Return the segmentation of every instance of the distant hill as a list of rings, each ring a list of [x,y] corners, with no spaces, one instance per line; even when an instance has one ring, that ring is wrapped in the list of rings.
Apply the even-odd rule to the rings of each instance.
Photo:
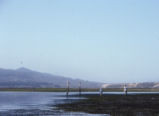
[[[159,81],[158,83],[156,82],[145,82],[141,83],[126,83],[126,86],[129,88],[159,88]],[[103,84],[102,87],[105,88],[123,88],[124,84],[125,83],[119,83],[117,84]]]
[[[47,88],[51,87],[58,88],[62,88],[66,87],[66,83],[68,79],[70,83],[70,87],[77,88],[80,82],[82,83],[82,87],[87,88],[96,88],[101,86],[102,84],[100,83],[87,81],[76,79],[74,79],[66,77],[54,75],[46,73],[43,73],[35,71],[25,68],[20,68],[15,70],[5,69],[0,68],[0,88]]]
[[[67,77],[50,74],[46,73],[42,73],[37,71],[34,71],[23,67],[15,70],[8,69],[4,69],[0,68],[0,88],[65,88],[67,80],[69,80],[70,84],[70,87],[75,88],[77,88],[80,82],[82,83],[82,87],[85,88],[100,88],[101,86],[104,88],[123,88],[124,84],[125,83],[107,84],[106,82],[106,84],[95,82],[87,81],[78,79],[74,79]],[[146,82],[142,83],[128,83],[125,85],[129,88],[159,88],[159,82]]]

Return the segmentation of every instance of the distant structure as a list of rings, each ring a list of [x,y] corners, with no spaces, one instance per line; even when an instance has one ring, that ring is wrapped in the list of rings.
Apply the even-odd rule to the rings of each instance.
[[[125,83],[124,88],[124,92],[126,96],[127,94],[127,88]]]
[[[69,88],[70,84],[70,83],[67,79],[67,83],[66,96],[70,95],[69,94],[69,92],[70,86]]]
[[[81,87],[81,82],[79,82],[79,95],[81,95],[81,90],[82,92]]]
[[[100,96],[104,95],[103,94],[103,90],[102,86],[99,90]]]

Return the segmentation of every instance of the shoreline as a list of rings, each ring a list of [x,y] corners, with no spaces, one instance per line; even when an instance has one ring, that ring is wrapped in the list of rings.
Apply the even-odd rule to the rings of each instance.
[[[19,92],[17,91],[22,92],[66,92],[67,89],[65,88],[0,88],[0,91],[14,91]],[[128,92],[159,92],[159,88],[128,88]],[[103,92],[123,92],[123,88],[105,88],[104,87]],[[99,92],[99,88],[82,88],[82,90],[81,88],[82,92]],[[70,88],[70,92],[77,92],[80,90],[77,88]]]

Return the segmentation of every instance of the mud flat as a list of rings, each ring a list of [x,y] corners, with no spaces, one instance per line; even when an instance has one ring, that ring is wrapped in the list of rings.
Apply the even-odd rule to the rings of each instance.
[[[99,94],[85,94],[80,97],[83,97],[87,99],[74,100],[72,99],[65,99],[67,100],[66,104],[61,104],[57,105],[57,108],[62,109],[66,111],[81,112],[91,113],[98,114],[106,114],[109,116],[159,116],[159,94],[155,93],[152,93],[148,94],[130,94],[126,96],[127,95],[119,94],[105,94],[102,96],[97,95]]]

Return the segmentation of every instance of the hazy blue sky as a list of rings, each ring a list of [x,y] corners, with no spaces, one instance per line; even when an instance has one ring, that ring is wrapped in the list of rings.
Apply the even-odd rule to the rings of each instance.
[[[155,0],[0,0],[0,68],[6,68],[15,69],[23,66],[38,71],[47,72],[58,75],[68,76],[74,78],[104,82],[118,82],[159,81],[159,1]]]

